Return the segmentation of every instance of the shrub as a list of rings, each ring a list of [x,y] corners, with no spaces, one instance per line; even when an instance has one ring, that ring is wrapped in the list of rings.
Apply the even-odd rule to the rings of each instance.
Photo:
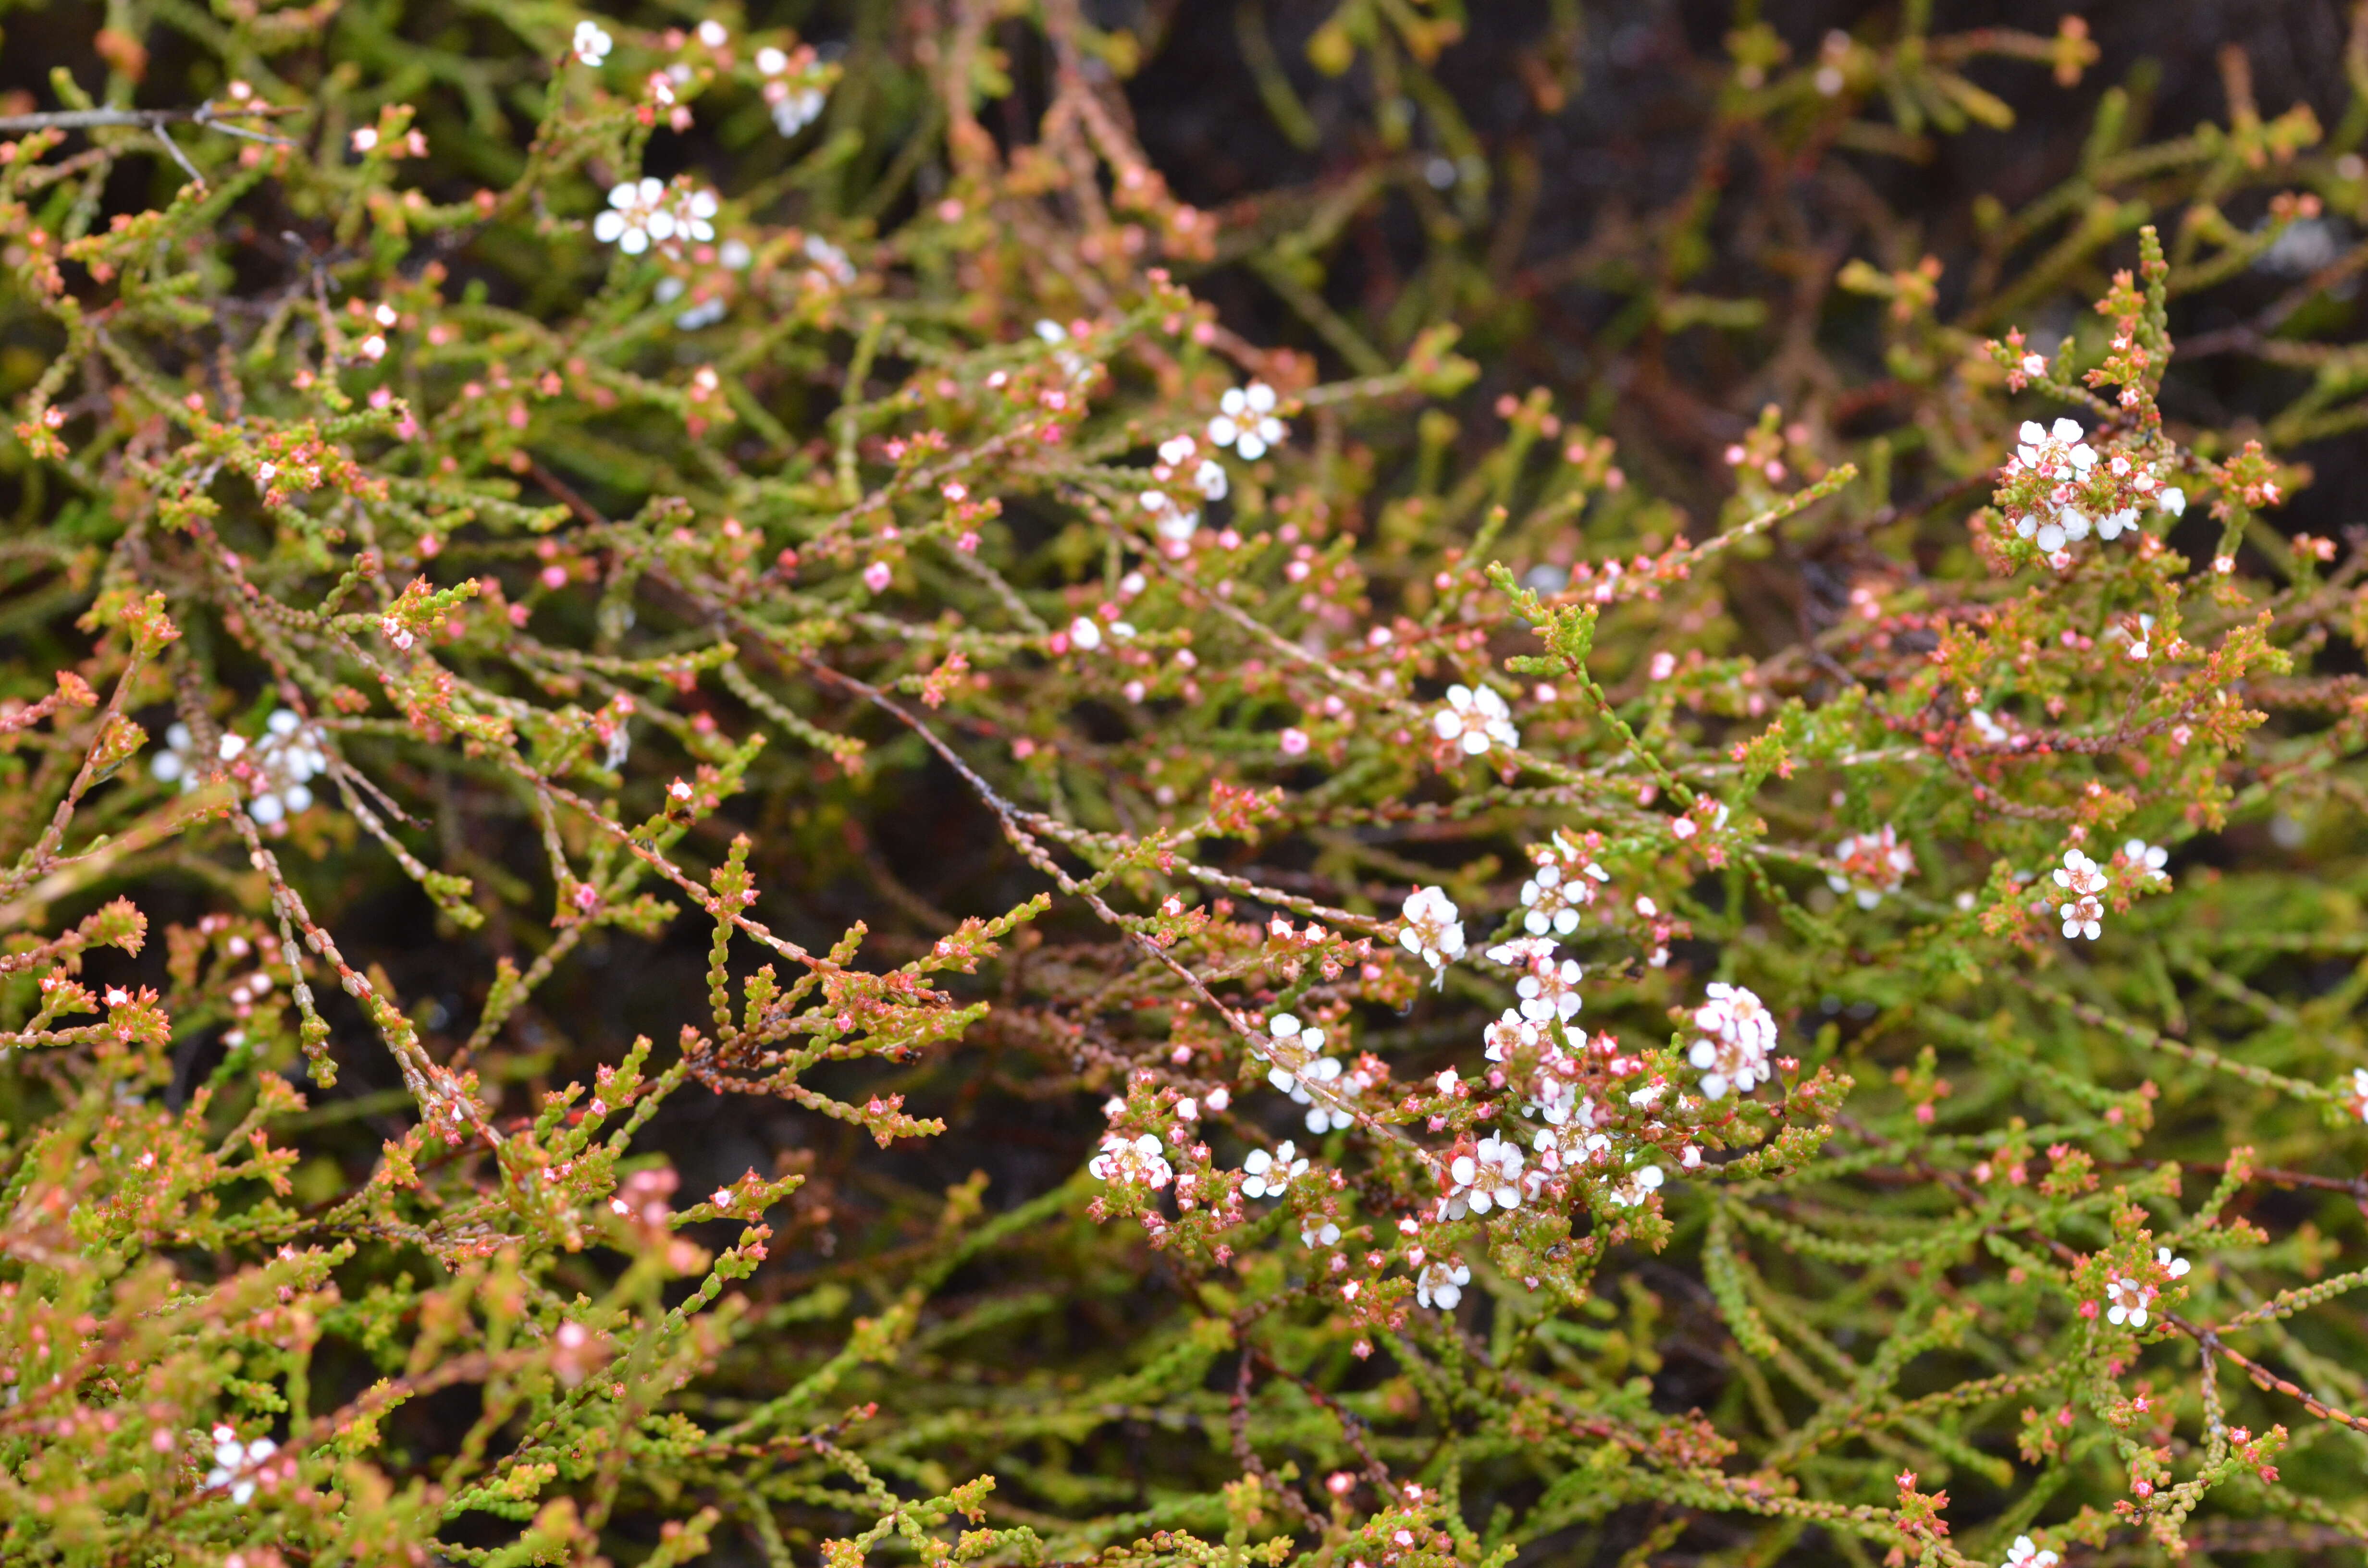
[[[1512,286],[1543,174],[1519,146],[1492,161],[1446,85],[1456,12],[1350,0],[1286,70],[1257,6],[1237,17],[1248,73],[1287,139],[1321,147],[1342,102],[1372,117],[1353,174],[1203,212],[1153,166],[1121,89],[1162,42],[1058,6],[862,12],[844,52],[725,16],[680,30],[543,8],[185,6],[125,0],[0,150],[13,529],[6,543],[0,1474],[7,1561],[209,1564],[892,1560],[1384,1565],[1511,1560],[2046,1563],[2208,1551],[2356,1551],[2368,1335],[2350,1292],[2368,1084],[2360,1036],[2362,544],[2312,536],[2309,447],[2366,418],[2334,213],[2367,216],[2368,41],[2333,133],[2306,108],[2264,119],[2233,55],[2227,124],[2148,142],[2133,87],[2106,91],[2076,167],[1935,260],[1884,165],[2013,113],[1972,71],[2058,116],[2098,51],[2084,27],[1931,34],[1923,5],[1794,57],[1748,6],[1697,110],[1707,171],[1573,261],[1596,362],[1531,369],[1545,296]],[[1549,20],[1521,89],[1550,118],[1580,86],[1571,22]],[[1349,298],[1352,224],[1422,269]],[[2208,320],[2205,363],[2265,369],[2180,380],[2175,337]],[[1288,311],[1215,309],[1252,278]]]

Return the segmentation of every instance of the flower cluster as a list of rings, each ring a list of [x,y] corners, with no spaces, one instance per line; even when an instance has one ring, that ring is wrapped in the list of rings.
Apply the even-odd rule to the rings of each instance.
[[[2062,935],[2066,938],[2082,937],[2091,940],[2099,938],[2103,908],[2099,896],[2105,889],[2108,881],[2095,861],[2077,848],[2066,848],[2062,866],[2053,872],[2053,881],[2070,896],[2057,910],[2063,924]]]
[[[822,86],[794,82],[787,78],[802,63],[776,46],[767,45],[758,50],[754,59],[758,72],[765,80],[763,93],[778,132],[785,137],[794,136],[821,117],[827,98]]]
[[[310,782],[326,769],[327,763],[318,733],[293,710],[281,707],[268,716],[264,735],[253,744],[238,733],[225,732],[217,743],[216,760],[245,790],[247,814],[268,830],[309,809],[315,800]],[[184,793],[195,790],[202,780],[203,764],[194,756],[195,741],[188,725],[176,722],[166,730],[166,747],[151,761],[151,774],[160,781],[177,784]]]
[[[2115,449],[2101,459],[2076,420],[2058,417],[2050,427],[2030,420],[2021,425],[2017,446],[2002,468],[2000,496],[2015,536],[2032,543],[2045,555],[2057,559],[2069,545],[2086,540],[2092,529],[2105,542],[2140,527],[2140,508],[2149,504],[2173,518],[2184,513],[2184,491],[2164,483],[2152,459],[2142,451]]]
[[[1836,846],[1833,856],[1842,869],[1827,876],[1829,888],[1836,892],[1849,892],[1861,910],[1874,910],[1886,895],[1896,892],[1915,869],[1913,851],[1899,840],[1896,828],[1886,824],[1875,832],[1844,836]]]
[[[1609,873],[1591,856],[1600,836],[1590,833],[1584,846],[1565,831],[1558,831],[1549,843],[1531,846],[1528,851],[1536,870],[1520,887],[1524,928],[1533,936],[1568,937],[1578,927],[1579,911],[1594,902],[1598,885],[1609,881]]]
[[[1702,1091],[1708,1099],[1717,1100],[1731,1091],[1746,1095],[1767,1078],[1777,1035],[1774,1018],[1759,997],[1750,989],[1714,982],[1707,987],[1708,999],[1693,1012],[1691,1022],[1700,1034],[1689,1049],[1689,1062],[1702,1072]]]

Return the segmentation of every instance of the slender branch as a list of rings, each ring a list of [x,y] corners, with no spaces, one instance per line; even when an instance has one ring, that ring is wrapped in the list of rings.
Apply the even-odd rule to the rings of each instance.
[[[226,123],[229,119],[266,118],[300,112],[290,106],[263,106],[222,109],[210,102],[192,107],[148,109],[116,108],[51,111],[0,117],[0,136],[51,130],[142,129],[163,134],[163,126],[183,122],[278,145],[294,145],[289,139]]]

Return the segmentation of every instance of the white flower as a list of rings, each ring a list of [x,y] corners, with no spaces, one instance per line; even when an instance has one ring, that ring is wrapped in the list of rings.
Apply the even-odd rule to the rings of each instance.
[[[2072,901],[2062,903],[2058,911],[2065,937],[2083,937],[2093,941],[2100,936],[2102,904],[2096,895],[2105,889],[2106,880],[2095,862],[2077,848],[2066,850],[2062,868],[2052,873],[2057,885],[2070,892]]]
[[[1985,709],[1975,708],[1968,710],[1967,719],[1986,744],[1996,745],[2009,744],[2010,733]]]
[[[1492,689],[1485,687],[1476,689],[1457,683],[1447,690],[1447,707],[1433,715],[1433,729],[1440,739],[1457,741],[1464,754],[1476,756],[1488,751],[1492,744],[1501,744],[1509,750],[1519,748],[1520,737],[1504,699]]]
[[[1836,892],[1851,892],[1860,909],[1873,910],[1886,894],[1897,892],[1916,866],[1911,850],[1899,842],[1895,827],[1887,824],[1873,834],[1847,835],[1836,846],[1835,858],[1843,864],[1844,871],[1827,875],[1829,887]]]
[[[2123,846],[2123,856],[2128,861],[2136,880],[2145,881],[2159,878],[2167,883],[2169,880],[2164,869],[2167,864],[2168,851],[2164,846],[2150,845],[2141,838],[2133,837]]]
[[[778,47],[768,45],[760,48],[755,57],[755,62],[760,74],[768,77],[780,75],[788,69],[789,56]]]
[[[2165,487],[2156,500],[2157,507],[2162,513],[2176,517],[2182,517],[2187,501],[2182,490],[2177,487]]]
[[[1466,1211],[1486,1214],[1497,1208],[1510,1210],[1519,1206],[1521,1196],[1520,1178],[1525,1158],[1516,1143],[1493,1135],[1481,1140],[1470,1153],[1455,1154],[1448,1165],[1450,1182],[1445,1212],[1449,1219],[1461,1218]]]
[[[856,272],[846,252],[820,235],[809,233],[803,243],[803,251],[815,267],[807,276],[825,284],[848,285],[855,280]]]
[[[817,87],[791,88],[785,83],[769,83],[766,96],[771,102],[771,117],[779,133],[785,137],[793,137],[820,118],[826,105],[826,95]]]
[[[1275,1040],[1290,1042],[1313,1055],[1321,1052],[1326,1037],[1324,1030],[1305,1027],[1296,1016],[1288,1012],[1275,1014],[1268,1025],[1269,1035]],[[1257,1050],[1257,1053],[1263,1059],[1265,1051]]]
[[[1292,1179],[1307,1169],[1308,1162],[1304,1157],[1296,1157],[1295,1143],[1286,1140],[1271,1153],[1262,1149],[1253,1150],[1246,1158],[1242,1168],[1247,1174],[1241,1189],[1244,1196],[1253,1199],[1280,1197]]]
[[[1173,1170],[1164,1156],[1163,1145],[1157,1136],[1147,1131],[1132,1138],[1113,1131],[1103,1136],[1100,1153],[1088,1162],[1088,1171],[1099,1179],[1113,1185],[1144,1184],[1155,1189],[1165,1188],[1173,1177]]]
[[[1192,482],[1205,499],[1212,502],[1224,499],[1229,491],[1229,480],[1225,469],[1212,459],[1202,459],[1195,470]]]
[[[231,765],[226,771],[246,790],[248,813],[257,824],[269,828],[315,803],[310,782],[328,767],[320,738],[291,709],[280,708],[270,713],[263,737],[252,744],[234,733],[224,733],[216,748],[219,761]],[[163,782],[178,782],[184,793],[198,788],[201,778],[192,756],[195,742],[187,725],[176,722],[166,730],[166,748],[151,762],[152,775]]]
[[[2142,1327],[2147,1320],[2148,1311],[2146,1303],[2155,1293],[2152,1288],[2129,1278],[2116,1276],[2108,1279],[2106,1291],[2109,1307],[2105,1316],[2112,1324]]]
[[[1549,1037],[1543,1023],[1524,1017],[1521,1010],[1508,1008],[1485,1032],[1485,1057],[1491,1062],[1503,1062],[1512,1060],[1517,1052],[1546,1045]]]
[[[712,221],[720,212],[720,199],[713,190],[691,187],[682,189],[677,196],[672,213],[675,230],[680,236],[695,242],[712,241],[715,233]]]
[[[1287,438],[1288,426],[1271,413],[1278,402],[1274,389],[1261,381],[1254,381],[1246,389],[1229,389],[1221,399],[1221,415],[1212,419],[1207,427],[1207,437],[1219,448],[1233,447],[1245,460],[1255,460]]]
[[[2009,1551],[2001,1568],[2054,1568],[2059,1560],[2056,1552],[2037,1549],[2029,1535],[2018,1536]]]
[[[1082,616],[1074,619],[1067,631],[1071,645],[1080,651],[1090,652],[1099,648],[1102,641],[1102,633],[1098,624],[1090,619]]]
[[[613,46],[613,38],[594,20],[586,19],[578,22],[575,28],[571,47],[574,56],[584,64],[593,67],[601,66]]]
[[[1329,1057],[1316,1057],[1294,1071],[1279,1066],[1269,1069],[1269,1079],[1274,1088],[1290,1096],[1295,1103],[1311,1107],[1304,1119],[1308,1131],[1317,1135],[1354,1125],[1355,1118],[1351,1112],[1314,1105],[1309,1084],[1328,1087],[1340,1078],[1344,1068],[1338,1060]],[[1319,1044],[1323,1037],[1320,1031],[1307,1031]]]
[[[2157,1251],[2157,1261],[2171,1279],[2182,1278],[2189,1272],[2192,1267],[2190,1260],[2175,1256],[2171,1248],[2168,1246],[2158,1246]]]
[[[1459,1303],[1463,1287],[1470,1282],[1469,1267],[1460,1264],[1452,1265],[1444,1259],[1428,1263],[1417,1278],[1417,1300],[1422,1307],[1452,1312]]]
[[[1718,1100],[1730,1090],[1746,1095],[1770,1075],[1769,1059],[1778,1039],[1775,1020],[1761,1000],[1749,989],[1715,982],[1707,987],[1708,1000],[1695,1010],[1692,1020],[1701,1036],[1690,1047],[1689,1062],[1703,1074],[1701,1089],[1708,1099]]]
[[[1438,885],[1424,887],[1406,900],[1401,911],[1406,924],[1399,936],[1400,946],[1419,957],[1443,978],[1443,965],[1463,955],[1464,938],[1458,908]]]
[[[1342,1233],[1337,1224],[1327,1221],[1318,1223],[1312,1219],[1303,1226],[1300,1233],[1304,1244],[1311,1249],[1318,1245],[1331,1245],[1338,1242]]]
[[[593,226],[596,238],[604,244],[616,244],[627,255],[640,255],[654,242],[663,242],[674,236],[677,220],[666,207],[666,187],[655,177],[644,177],[640,180],[620,182],[609,192],[609,210],[599,214]]]
[[[1550,956],[1557,946],[1550,937],[1531,936],[1515,938],[1486,949],[1486,957],[1493,962],[1511,968],[1526,970],[1537,959]]]
[[[1517,993],[1521,999],[1519,1010],[1525,1018],[1541,1024],[1554,1019],[1568,1020],[1583,1006],[1577,986],[1583,971],[1577,960],[1565,959],[1557,966],[1550,958],[1534,960],[1531,972],[1517,983]]]
[[[1598,883],[1608,881],[1610,876],[1600,864],[1585,858],[1581,846],[1559,831],[1549,845],[1531,846],[1528,852],[1537,868],[1535,875],[1522,885],[1520,901],[1525,907],[1524,928],[1534,936],[1571,934],[1579,924],[1578,909],[1592,903]]]
[[[2138,528],[2138,515],[2135,509],[2125,507],[2105,515],[2097,520],[2097,531],[2100,540],[2107,541],[2115,540],[2123,531],[2135,531]]]
[[[2086,482],[2099,460],[2097,452],[2082,439],[2083,431],[2076,421],[2059,417],[2051,429],[2027,420],[2020,429],[2020,443],[2006,467],[2009,473],[2029,472],[2056,482],[2041,506],[2033,513],[2012,519],[2017,536],[2032,541],[2051,557],[2063,551],[2067,544],[2086,540],[2092,527],[2091,518],[2070,504],[2076,486]],[[2104,538],[2112,539],[2132,522],[2130,517],[2116,513],[2110,520],[2111,526],[2094,525]]]
[[[1663,1186],[1664,1175],[1657,1165],[1647,1165],[1635,1171],[1626,1181],[1612,1189],[1608,1196],[1610,1203],[1617,1207],[1631,1207],[1642,1205],[1650,1194]]]
[[[214,1463],[203,1482],[208,1489],[228,1484],[233,1503],[244,1506],[255,1495],[256,1482],[250,1478],[253,1471],[278,1450],[271,1438],[257,1438],[242,1445],[229,1426],[220,1425],[214,1428]]]
[[[2363,1122],[2368,1124],[2368,1068],[2353,1069],[2351,1090],[2353,1100],[2352,1108]]]

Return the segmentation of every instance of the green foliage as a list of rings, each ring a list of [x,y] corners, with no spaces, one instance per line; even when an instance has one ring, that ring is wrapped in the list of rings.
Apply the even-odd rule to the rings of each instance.
[[[2073,90],[2099,55],[2085,26],[1937,33],[1922,3],[1804,56],[1747,4],[1713,71],[1702,173],[1552,266],[1609,301],[1584,370],[1543,374],[1526,347],[1552,284],[1515,285],[1542,171],[1472,126],[1449,78],[1468,19],[1450,0],[1349,0],[1293,35],[1255,0],[1235,16],[1243,68],[1286,144],[1325,148],[1340,102],[1367,113],[1354,170],[1203,212],[1153,166],[1121,93],[1178,40],[1051,6],[862,7],[843,51],[724,12],[686,29],[529,6],[111,4],[84,28],[105,82],[58,73],[0,143],[0,1559],[74,1563],[1103,1562],[1393,1568],[1538,1561],[2044,1564],[2252,1550],[2317,1562],[2367,1542],[2368,1329],[2355,1297],[2368,1108],[2362,819],[2368,556],[2285,520],[2319,499],[2298,449],[2366,423],[2344,252],[2208,347],[2309,378],[2244,417],[2179,381],[2189,300],[2217,301],[2330,212],[2368,221],[2368,30],[2340,122],[2260,114],[2232,56],[2227,123],[2148,142],[2136,81],[2107,89],[2070,176],[2013,210],[1984,195],[1946,265],[1866,173],[2015,121],[2005,63]],[[1520,88],[1548,116],[1584,96],[1577,8],[1552,6]],[[1422,267],[1350,302],[1349,236],[1411,213]],[[1817,171],[1850,226],[1796,235]]]

